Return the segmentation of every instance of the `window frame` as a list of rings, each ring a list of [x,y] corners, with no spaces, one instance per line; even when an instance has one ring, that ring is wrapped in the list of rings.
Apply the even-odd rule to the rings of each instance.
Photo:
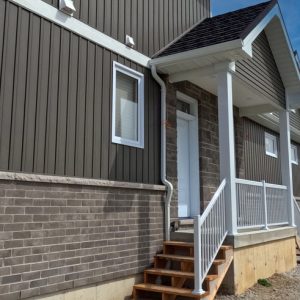
[[[113,73],[112,96],[112,143],[114,143],[144,149],[144,74],[141,73],[134,70],[115,61],[113,63]],[[138,137],[137,141],[123,138],[116,135],[116,129],[115,125],[116,117],[116,97],[117,75],[116,77],[118,71],[128,76],[137,80],[137,97],[138,113],[137,115]]]
[[[295,145],[291,144],[291,151],[293,150],[297,151],[295,152],[296,154],[296,160],[293,160],[292,155],[291,153],[291,160],[292,164],[298,165],[299,161],[298,156],[298,147]]]
[[[267,132],[265,132],[265,151],[266,155],[270,156],[274,158],[278,158],[278,144],[277,146],[278,141],[276,136],[271,134]],[[275,147],[275,150],[274,148],[275,153],[268,151],[266,145],[266,141],[267,139],[271,139],[274,143]]]

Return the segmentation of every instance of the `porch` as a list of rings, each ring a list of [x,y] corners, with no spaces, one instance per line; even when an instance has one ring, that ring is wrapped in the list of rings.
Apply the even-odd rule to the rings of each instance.
[[[177,247],[187,247],[192,250],[184,254],[178,248],[168,252],[169,243],[177,243],[173,241],[166,241],[163,254],[155,255],[154,272],[166,273],[162,269],[175,265],[173,261],[179,262],[179,273],[169,272],[171,287],[158,291],[163,295],[162,299],[177,299],[175,288],[184,293],[179,295],[197,299],[213,299],[228,270],[230,285],[239,293],[256,282],[258,276],[265,278],[276,272],[282,272],[295,267],[295,229],[291,152],[290,109],[299,108],[300,88],[300,75],[284,26],[279,7],[274,0],[254,7],[208,19],[198,24],[157,54],[151,62],[153,74],[158,78],[157,71],[165,75],[166,81],[171,84],[187,81],[217,96],[220,184],[208,205],[200,216],[199,210],[194,219],[193,229],[184,233],[191,238],[189,242],[178,242]],[[236,161],[234,123],[234,107],[238,108],[240,116],[255,120],[257,116],[276,112],[279,116],[279,149],[274,156],[280,160],[281,179],[276,184],[267,182],[267,174],[259,174],[263,181],[256,181],[238,178],[236,174]],[[149,278],[145,276],[145,284],[135,286],[135,291],[144,290],[155,291],[158,282],[148,282]],[[277,147],[277,142],[271,141],[266,147],[268,152]],[[194,186],[195,176],[184,172],[192,178],[185,185]],[[162,98],[166,96],[166,85],[158,80],[162,86]],[[185,277],[187,272],[193,279],[191,286]],[[167,239],[170,225],[166,217]],[[228,253],[221,252],[225,242]],[[191,160],[184,163],[184,168],[191,164]],[[183,174],[179,180],[188,178]],[[185,137],[190,133],[186,132],[181,136]],[[215,281],[212,285],[206,283],[210,281]],[[210,280],[212,274],[217,277]],[[179,163],[176,168],[182,169]],[[248,276],[251,271],[254,276]],[[168,123],[163,119],[163,124]],[[182,145],[186,144],[183,139]],[[274,252],[272,256],[268,254]]]

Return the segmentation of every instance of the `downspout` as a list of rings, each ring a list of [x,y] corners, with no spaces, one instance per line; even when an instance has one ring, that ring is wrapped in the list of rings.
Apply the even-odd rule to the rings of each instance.
[[[171,182],[167,180],[166,175],[166,86],[164,82],[157,73],[155,65],[151,65],[151,72],[153,77],[161,87],[161,182],[165,185],[167,189],[167,193],[165,201],[165,239],[170,241],[170,206],[171,200],[173,193],[173,186]]]

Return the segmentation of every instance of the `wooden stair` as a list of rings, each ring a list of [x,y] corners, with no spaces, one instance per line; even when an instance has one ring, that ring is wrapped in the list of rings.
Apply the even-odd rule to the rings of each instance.
[[[204,294],[200,295],[193,294],[194,286],[194,243],[174,241],[164,242],[162,254],[157,254],[154,258],[154,267],[144,271],[144,283],[134,285],[132,299],[137,300],[155,299],[168,300],[200,299],[207,300],[213,300],[233,259],[233,250],[231,246],[221,246],[218,254],[212,265],[210,270],[203,283]]]
[[[298,236],[296,236],[296,261],[299,266],[300,264],[300,240]]]

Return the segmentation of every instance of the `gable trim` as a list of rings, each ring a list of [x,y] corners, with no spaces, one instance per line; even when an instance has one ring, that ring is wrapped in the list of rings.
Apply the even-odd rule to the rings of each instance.
[[[99,31],[88,25],[74,18],[67,15],[56,8],[40,0],[8,0],[8,1],[32,12],[43,18],[44,18],[80,36],[89,40],[94,43],[118,54],[144,67],[149,67],[150,58],[135,50],[128,47],[124,44]]]
[[[267,26],[274,18],[278,18],[281,24],[282,29],[284,33],[286,42],[294,65],[294,67],[300,81],[300,74],[294,54],[292,48],[291,44],[283,19],[280,9],[279,5],[277,3],[266,15],[250,32],[243,40],[243,48],[247,49],[251,48],[252,43],[254,42],[259,35]]]

